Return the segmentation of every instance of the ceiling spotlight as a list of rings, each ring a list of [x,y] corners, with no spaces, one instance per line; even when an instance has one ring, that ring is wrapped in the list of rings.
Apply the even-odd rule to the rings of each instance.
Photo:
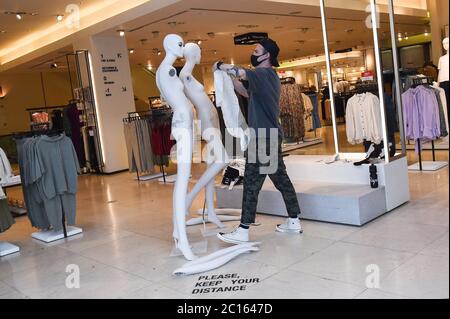
[[[207,34],[210,38],[214,38],[215,37],[215,33],[213,32],[208,32]]]
[[[152,32],[153,38],[158,38],[159,36],[159,31],[154,31]]]
[[[429,36],[429,34],[428,30],[425,30],[424,34],[425,36]]]
[[[58,22],[62,21],[63,19],[63,15],[57,15],[56,18]]]
[[[129,53],[132,54],[134,53],[134,49],[129,49]]]
[[[188,34],[188,32],[184,31],[186,32],[180,32],[180,34],[182,37],[186,37]]]
[[[145,45],[147,43],[147,39],[142,39],[138,40],[141,42],[141,45]]]
[[[22,14],[18,13],[16,15],[16,19],[21,20],[22,20]]]
[[[409,38],[407,33],[405,33],[405,40],[408,40]]]
[[[0,34],[6,33],[6,30],[0,30]]]
[[[125,36],[125,31],[124,30],[120,30],[118,31],[120,36],[123,37]]]
[[[51,66],[51,68],[58,68],[58,67],[57,63],[52,63]]]
[[[300,28],[300,30],[304,33],[308,32],[310,29],[311,28],[305,27],[304,28]]]
[[[202,43],[202,40],[200,40],[196,43],[199,45],[203,44]]]
[[[215,55],[217,55],[217,50],[214,50],[213,53]]]
[[[159,57],[162,53],[160,50],[158,50],[157,54]]]

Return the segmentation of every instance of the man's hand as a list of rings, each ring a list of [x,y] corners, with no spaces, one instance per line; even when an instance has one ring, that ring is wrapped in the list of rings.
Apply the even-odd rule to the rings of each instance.
[[[230,64],[226,64],[221,61],[217,61],[213,66],[213,72],[217,70],[221,70],[227,72],[227,74],[231,75],[232,77],[245,80],[246,78],[246,73],[244,69]]]

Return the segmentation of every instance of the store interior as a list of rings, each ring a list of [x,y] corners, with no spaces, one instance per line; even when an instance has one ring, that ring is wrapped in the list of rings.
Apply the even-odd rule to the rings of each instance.
[[[448,160],[448,96],[442,88],[448,84],[448,69],[445,78],[442,60],[447,54],[442,41],[448,37],[448,2],[440,0],[393,1],[394,15],[389,15],[390,1],[376,1],[376,14],[371,6],[375,1],[282,1],[238,0],[220,1],[189,0],[173,1],[84,1],[74,10],[68,1],[52,1],[44,5],[29,1],[20,8],[12,0],[0,4],[0,146],[12,171],[1,176],[2,208],[12,216],[1,224],[0,243],[9,243],[20,250],[0,256],[0,298],[393,298],[448,298]],[[280,120],[284,132],[283,153],[301,203],[304,234],[299,236],[274,233],[275,224],[284,221],[285,209],[270,185],[263,186],[257,218],[259,226],[252,227],[252,240],[262,243],[259,251],[241,256],[206,274],[236,273],[249,280],[244,291],[204,293],[194,290],[197,276],[174,276],[172,272],[187,262],[174,248],[172,233],[172,198],[177,169],[170,132],[172,110],[160,96],[155,74],[165,55],[163,41],[167,34],[179,34],[186,42],[200,45],[202,57],[193,74],[215,104],[213,64],[219,60],[249,68],[254,43],[238,44],[237,39],[251,40],[264,32],[280,45],[280,67],[276,69],[281,81]],[[63,142],[74,145],[74,152],[61,157],[75,168],[70,172],[63,166],[65,178],[78,180],[77,191],[63,190],[61,210],[72,197],[77,208],[61,219],[42,221],[29,211],[36,181],[32,158],[22,143],[27,139],[43,140],[54,129],[64,136]],[[407,91],[422,88],[433,91],[434,135],[426,139],[407,130]],[[206,255],[229,246],[216,238],[217,229],[212,223],[200,223],[187,227],[188,238],[198,255]],[[359,140],[356,114],[360,97],[372,99],[382,114],[375,135]],[[242,206],[242,186],[223,186],[223,175],[216,176],[216,208],[239,210]],[[200,129],[195,127],[191,190],[206,169]],[[82,274],[81,289],[66,289],[66,265],[78,264]],[[373,264],[381,267],[381,285],[375,289],[366,285],[367,266]],[[205,207],[205,197],[202,191],[194,201],[187,220],[198,219]],[[369,165],[378,167],[379,188],[370,187]],[[236,138],[228,153],[237,159],[242,158]],[[221,111],[218,107],[222,136],[233,139],[226,129]],[[234,214],[225,224],[230,229],[239,224],[239,216]],[[247,117],[247,100],[239,98],[241,113]],[[57,240],[45,232],[47,227],[60,232]],[[173,65],[179,72],[186,61],[181,57]],[[374,15],[380,28],[372,28]],[[36,152],[47,153],[36,145]],[[71,20],[76,13],[81,20]]]

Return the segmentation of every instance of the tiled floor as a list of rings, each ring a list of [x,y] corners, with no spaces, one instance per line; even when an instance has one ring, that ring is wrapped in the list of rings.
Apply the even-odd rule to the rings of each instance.
[[[155,181],[137,183],[132,174],[125,173],[109,176],[80,176],[79,183],[77,223],[84,231],[82,235],[48,245],[31,239],[32,228],[26,216],[17,218],[14,226],[0,237],[21,247],[21,253],[0,258],[0,298],[229,298],[449,298],[449,184],[448,167],[437,172],[410,173],[411,201],[361,228],[308,221],[303,221],[304,235],[275,234],[274,227],[283,218],[261,215],[257,216],[262,226],[253,228],[253,238],[262,242],[260,251],[242,255],[220,268],[206,274],[238,274],[240,278],[258,279],[246,287],[246,291],[219,292],[207,294],[193,294],[199,276],[175,277],[171,272],[185,263],[183,257],[170,257],[173,246],[171,220],[172,184],[163,185]],[[214,236],[202,237],[203,225],[188,227],[191,242],[207,243],[208,253],[227,246]],[[68,265],[78,265],[80,273],[80,288],[66,288],[69,274]],[[296,154],[318,154],[330,152],[330,144],[326,143],[306,149],[298,150]],[[193,181],[200,176],[202,166],[196,165],[193,172]],[[438,159],[448,161],[448,151],[438,151]],[[200,195],[194,204],[193,210],[203,207],[203,199]],[[378,272],[380,277],[379,286],[369,280]],[[18,198],[21,189],[11,189],[7,193]],[[411,151],[408,157],[411,163],[416,159]],[[429,159],[429,151],[424,158]]]

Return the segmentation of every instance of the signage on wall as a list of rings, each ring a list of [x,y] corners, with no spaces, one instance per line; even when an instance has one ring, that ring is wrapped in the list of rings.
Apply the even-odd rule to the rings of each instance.
[[[123,53],[117,53],[113,56],[108,56],[101,52],[100,57],[101,67],[103,76],[104,92],[106,97],[111,97],[116,95],[122,92],[127,92],[127,86],[120,83],[120,70],[119,65],[123,57]]]
[[[364,81],[373,81],[374,79],[374,72],[372,71],[368,71],[361,73],[361,80]]]
[[[253,45],[258,43],[262,40],[266,38],[268,38],[268,33],[256,32],[251,32],[253,33],[248,33],[240,35],[235,36],[234,39],[234,44],[237,45]]]

